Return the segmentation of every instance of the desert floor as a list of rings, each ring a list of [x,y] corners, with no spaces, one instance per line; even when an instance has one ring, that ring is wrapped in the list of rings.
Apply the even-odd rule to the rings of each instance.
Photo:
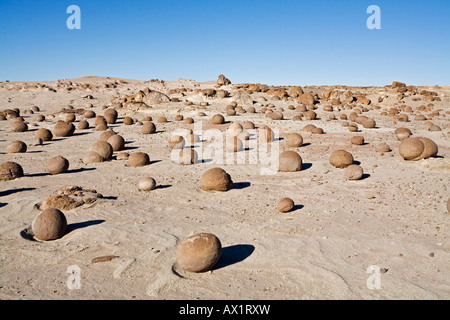
[[[450,86],[417,88],[436,92],[442,101],[433,101],[429,111],[418,111],[420,106],[430,104],[421,95],[407,96],[400,102],[391,86],[363,88],[303,87],[303,91],[317,93],[317,120],[291,120],[299,111],[289,109],[290,105],[299,106],[295,100],[274,98],[262,92],[240,93],[235,83],[221,87],[232,95],[225,98],[206,97],[194,90],[214,88],[216,81],[202,82],[180,79],[172,81],[143,81],[97,77],[86,77],[70,80],[34,83],[0,83],[0,110],[19,108],[30,129],[25,132],[11,132],[12,118],[0,122],[0,163],[13,160],[23,167],[25,176],[9,181],[0,181],[0,299],[446,299],[450,298],[449,214],[446,206],[450,193],[450,144],[449,139]],[[243,122],[249,120],[257,126],[267,125],[276,131],[274,146],[298,152],[303,159],[303,169],[297,172],[264,173],[263,164],[247,161],[220,163],[203,152],[211,141],[200,132],[201,140],[193,146],[202,162],[183,166],[172,161],[168,141],[175,129],[215,128],[225,132],[231,122]],[[31,145],[38,128],[53,129],[57,120],[66,118],[67,114],[58,112],[63,108],[92,110],[99,116],[111,105],[111,98],[134,94],[145,87],[179,98],[179,102],[156,103],[147,108],[118,108],[119,121],[108,126],[127,141],[125,151],[149,153],[151,164],[141,167],[131,167],[118,159],[86,165],[81,160],[102,132],[94,130],[94,119],[88,119],[91,127],[64,138],[56,138],[41,145]],[[66,185],[95,190],[103,196],[96,201],[64,212],[68,221],[68,230],[62,238],[50,241],[32,241],[22,236],[40,210],[40,203]],[[190,235],[201,232],[213,233],[220,239],[223,249],[221,258],[213,270],[205,273],[191,273],[178,269],[175,264],[177,244]],[[350,90],[371,100],[364,115],[376,120],[376,128],[367,129],[360,125],[358,132],[350,132],[338,116],[355,110],[325,111],[322,93],[329,89]],[[438,157],[407,162],[398,153],[399,143],[393,131],[399,127],[409,128],[414,135],[432,139],[439,147]],[[333,167],[328,160],[331,153],[338,149],[348,150],[365,171],[364,179],[353,181],[344,179],[344,170]],[[222,167],[232,176],[233,188],[225,192],[204,192],[199,185],[202,174],[211,167]],[[69,172],[57,175],[46,174],[46,161],[58,154],[70,160]],[[151,115],[158,132],[144,136],[139,125],[123,125],[125,115],[138,120]],[[380,113],[401,104],[413,107],[407,123]],[[225,107],[233,101],[247,110],[252,105],[257,112],[227,116]],[[138,191],[137,184],[145,176],[154,177],[159,187],[149,192]],[[303,135],[304,145],[298,148],[288,148],[285,137],[292,131]],[[13,140],[21,140],[29,146],[26,153],[7,154],[6,149]],[[284,120],[273,120],[260,111],[270,103],[284,114]],[[291,212],[281,214],[277,209],[278,201],[286,196],[297,204]],[[429,131],[426,121],[414,120],[420,112],[443,130]],[[71,287],[73,274],[67,273],[71,266],[77,266],[80,288]],[[222,125],[212,125],[207,122],[218,112],[228,121]],[[324,135],[301,131],[307,123],[322,128]],[[379,268],[379,289],[368,286],[377,274],[370,271],[370,265]],[[244,142],[246,149],[235,154],[251,154],[254,135]],[[365,145],[351,145],[350,138],[355,135],[364,135]],[[177,114],[194,118],[194,125],[174,120]],[[381,153],[374,148],[381,143],[387,143],[392,151]],[[94,257],[115,255],[111,261],[92,263]],[[37,105],[41,111],[32,114],[26,111]],[[41,122],[34,121],[38,113],[47,119]],[[159,116],[165,116],[169,122],[157,123]],[[186,88],[183,95],[170,89]],[[75,127],[84,115],[77,115]],[[385,99],[379,104],[376,99],[383,95]],[[329,120],[330,114],[336,114],[336,120]]]

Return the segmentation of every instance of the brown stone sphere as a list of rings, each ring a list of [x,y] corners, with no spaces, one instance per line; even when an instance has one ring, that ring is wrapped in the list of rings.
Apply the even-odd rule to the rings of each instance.
[[[25,122],[21,121],[15,121],[11,124],[10,129],[14,132],[26,132],[28,130],[28,126]]]
[[[109,128],[108,127],[107,125],[102,123],[103,124],[99,124],[95,126],[94,131],[105,131]]]
[[[409,138],[412,133],[411,133],[410,129],[401,127],[403,128],[397,128],[394,132],[394,133],[399,141],[401,141],[407,138]]]
[[[189,165],[194,164],[198,162],[198,155],[196,151],[192,148],[185,148],[181,150],[179,154],[179,163],[183,165]]]
[[[154,123],[149,121],[149,122],[144,123],[142,127],[141,128],[141,133],[144,134],[151,134],[156,132],[156,128]]]
[[[125,151],[122,151],[118,153],[116,157],[116,159],[120,161],[121,160],[128,160],[129,156],[129,153]]]
[[[167,118],[163,116],[162,116],[158,118],[157,121],[159,123],[164,123],[168,122]]]
[[[7,146],[7,152],[8,154],[15,153],[25,153],[27,150],[27,146],[23,141],[17,140],[12,142]]]
[[[277,206],[279,212],[283,212],[283,213],[291,211],[294,207],[294,202],[292,199],[288,198],[284,198],[279,201]]]
[[[84,130],[89,128],[89,122],[85,120],[82,120],[78,123],[77,128],[80,130]]]
[[[138,189],[141,191],[150,191],[156,188],[156,181],[151,177],[143,177],[138,183]]]
[[[237,122],[231,123],[227,130],[227,134],[234,136],[238,136],[243,130],[243,129],[242,125]]]
[[[225,121],[224,117],[220,114],[215,114],[211,119],[211,124],[223,124]]]
[[[176,251],[176,264],[182,269],[189,272],[204,272],[212,269],[219,260],[222,252],[222,246],[220,240],[214,235],[210,233],[200,233],[191,236],[178,244]]]
[[[176,115],[174,119],[176,121],[182,121],[184,119],[183,115]]]
[[[286,142],[289,147],[296,148],[300,147],[303,143],[303,137],[298,133],[290,133],[287,138],[286,141]]]
[[[184,122],[186,124],[190,124],[194,123],[194,119],[190,117],[189,117],[185,119]]]
[[[300,171],[302,167],[302,159],[298,153],[294,151],[283,151],[279,156],[279,158],[278,171],[285,172],[291,172]]]
[[[128,165],[132,167],[138,167],[147,165],[150,163],[150,159],[148,154],[147,153],[139,152],[134,152],[133,154],[132,152],[128,158]]]
[[[259,138],[261,141],[269,143],[273,141],[274,139],[274,133],[272,129],[270,127],[266,126],[262,126],[262,127],[258,129],[259,134]]]
[[[0,181],[6,181],[15,179],[24,176],[23,168],[19,164],[14,162],[8,161],[9,162],[5,162],[0,165]]]
[[[43,139],[41,140],[43,141],[50,141],[53,139],[53,135],[51,131],[48,129],[44,128],[40,128],[36,131],[35,136],[35,137]]]
[[[76,115],[72,113],[73,114],[68,114],[66,117],[66,122],[74,122],[76,119]]]
[[[312,111],[314,110],[309,110],[304,113],[304,115],[307,121],[308,120],[315,120],[317,116],[316,112]]]
[[[185,145],[185,139],[182,137],[184,136],[174,135],[176,136],[171,136],[168,143],[169,143],[169,147],[171,150],[174,149],[183,149]]]
[[[336,150],[330,155],[329,160],[330,164],[338,168],[345,168],[352,164],[354,160],[352,154],[345,150]]]
[[[220,168],[211,168],[205,172],[202,176],[200,181],[201,187],[204,191],[227,191],[231,189],[233,185],[233,182],[229,174],[224,170]]]
[[[101,155],[94,151],[90,151],[83,157],[82,162],[85,164],[98,163],[103,162],[104,159],[103,158]]]
[[[314,128],[315,130],[316,126],[311,124],[306,125],[305,127],[303,127],[302,131],[305,132],[312,132]]]
[[[438,151],[438,147],[435,142],[428,138],[423,137],[419,137],[419,138],[422,142],[424,145],[424,149],[420,156],[413,160],[415,160],[426,159],[431,157],[435,157],[437,155]]]
[[[91,110],[88,110],[84,112],[83,115],[86,119],[96,118],[94,117],[96,117],[96,113],[95,112]]]
[[[95,118],[94,126],[97,126],[102,124],[106,126],[107,125],[107,121],[106,120],[103,116],[99,115],[98,114]]]
[[[312,129],[311,133],[316,134],[323,134],[324,132],[322,128],[317,127],[317,128]]]
[[[245,123],[244,121],[242,125],[243,129],[249,130],[247,129],[255,129],[255,126],[253,122],[249,121],[245,121]]]
[[[111,113],[106,113],[108,114],[104,114],[103,118],[104,118],[107,124],[115,124],[117,120],[117,116],[115,114]]]
[[[123,123],[126,125],[130,125],[134,124],[134,120],[131,117],[127,116],[125,118],[124,116]]]
[[[398,151],[401,156],[406,160],[413,160],[420,157],[425,148],[424,144],[421,139],[417,138],[407,138],[402,140],[399,146]]]
[[[94,151],[101,155],[103,159],[107,161],[110,160],[111,160],[113,153],[113,148],[108,142],[104,141],[97,141],[91,146],[90,151]]]
[[[113,151],[120,151],[124,149],[125,145],[125,139],[120,135],[115,134],[111,136],[110,136],[107,141],[112,147],[113,149]]]
[[[388,152],[392,151],[391,150],[388,144],[384,143],[382,143],[375,146],[375,151],[378,152],[383,153]]]
[[[361,123],[364,128],[375,128],[376,124],[375,120],[371,119],[372,118],[368,118],[362,121],[364,122]]]
[[[364,137],[362,136],[353,136],[350,141],[354,145],[363,145],[364,143]]]
[[[32,223],[32,230],[34,237],[38,240],[44,241],[56,239],[61,238],[65,234],[67,227],[67,221],[65,215],[59,210],[54,208],[50,208],[43,211],[36,216]]]
[[[228,136],[226,140],[226,151],[229,152],[237,152],[243,150],[243,144],[241,140],[236,136]]]
[[[40,114],[38,114],[35,119],[35,121],[39,122],[43,122],[45,120],[45,116]]]
[[[55,156],[47,161],[46,169],[49,174],[54,175],[63,173],[67,172],[67,171],[69,167],[69,161],[65,158],[61,156]]]
[[[358,180],[362,178],[363,174],[363,170],[361,166],[354,164],[352,164],[345,168],[344,175],[347,180]]]
[[[73,135],[74,131],[75,131],[75,127],[72,123],[59,120],[55,125],[53,132],[56,137],[67,137]]]
[[[109,129],[105,131],[100,134],[99,140],[102,141],[106,141],[112,136],[117,134],[113,131],[114,130]]]

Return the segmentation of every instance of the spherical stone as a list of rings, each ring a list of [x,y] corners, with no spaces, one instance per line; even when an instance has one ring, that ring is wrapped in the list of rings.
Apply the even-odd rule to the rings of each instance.
[[[102,141],[107,141],[111,136],[116,135],[116,133],[110,129],[109,129],[105,131],[100,134],[99,140]]]
[[[194,164],[198,162],[198,155],[196,151],[192,148],[184,148],[186,149],[182,149],[179,154],[179,158],[180,164],[185,165],[189,165]]]
[[[250,129],[255,129],[255,126],[253,122],[249,121],[245,121],[242,125],[242,128],[247,130]]]
[[[166,123],[168,121],[166,117],[162,116],[158,118],[157,121],[159,123]]]
[[[194,119],[190,117],[189,117],[185,119],[184,122],[186,124],[190,124],[194,123]]]
[[[101,155],[94,151],[89,151],[83,158],[82,160],[84,164],[99,163],[104,161],[103,157]]]
[[[38,114],[35,119],[36,122],[43,122],[45,120],[45,116],[44,115]]]
[[[394,133],[399,141],[401,141],[407,138],[409,138],[412,133],[411,132],[408,128],[397,128],[394,132]]]
[[[224,117],[220,114],[215,114],[211,119],[211,124],[223,124],[225,121]]]
[[[184,136],[174,135],[176,136],[171,136],[169,140],[169,147],[171,150],[174,149],[180,149],[184,148],[185,144],[185,139],[182,137]]]
[[[69,161],[65,158],[61,156],[55,156],[47,161],[46,169],[49,174],[54,175],[63,173],[67,172],[67,171],[69,167]]]
[[[89,128],[89,124],[88,121],[84,120],[82,120],[78,123],[77,128],[80,130],[84,130]]]
[[[424,144],[421,139],[417,138],[407,138],[402,140],[399,146],[398,151],[401,156],[406,160],[413,160],[420,157],[425,148]]]
[[[317,116],[316,112],[315,112],[311,110],[304,112],[304,115],[307,121],[308,120],[315,120]]]
[[[33,140],[31,145],[34,146],[42,145],[43,144],[43,140],[41,138],[35,137]]]
[[[123,152],[119,152],[116,157],[116,159],[120,161],[124,160],[128,160],[129,156],[129,153],[125,151],[121,151]]]
[[[108,128],[109,127],[105,124],[99,124],[95,126],[94,131],[106,131]]]
[[[130,125],[134,124],[134,120],[130,117],[126,116],[125,118],[124,116],[123,123],[126,125]]]
[[[364,137],[362,136],[353,136],[351,139],[351,143],[355,145],[363,145],[364,143]]]
[[[94,151],[101,155],[105,161],[111,160],[113,153],[113,148],[108,142],[104,141],[97,141],[91,146],[90,151]]]
[[[312,129],[311,133],[316,134],[323,134],[324,132],[322,128],[317,127],[317,128]]]
[[[243,144],[241,140],[236,136],[230,136],[232,137],[227,137],[226,142],[226,151],[229,152],[237,152],[243,150]]]
[[[43,211],[36,216],[32,223],[32,231],[35,238],[42,241],[57,239],[62,237],[66,231],[67,227],[67,221],[65,215],[59,210],[54,208],[50,208]]]
[[[21,166],[17,163],[9,161],[5,162],[0,165],[0,181],[6,181],[15,179],[24,176],[23,170]]]
[[[17,140],[10,143],[7,148],[7,152],[8,154],[15,153],[25,153],[27,150],[27,145],[22,141]]]
[[[56,124],[53,131],[55,136],[58,137],[67,137],[73,135],[74,131],[75,131],[75,127],[72,123],[59,120]]]
[[[10,129],[14,132],[26,132],[28,130],[28,126],[25,122],[21,121],[15,121],[11,124]]]
[[[352,164],[354,160],[352,154],[345,150],[335,150],[331,155],[329,159],[330,164],[338,168],[345,168]]]
[[[149,121],[149,122],[144,123],[141,128],[141,133],[144,134],[151,134],[156,132],[156,128],[153,122]]]
[[[382,144],[378,144],[375,148],[375,151],[378,152],[382,153],[386,152],[390,152],[391,150],[388,144],[384,143],[380,143]]]
[[[35,134],[35,137],[40,138],[44,141],[50,141],[53,139],[53,135],[51,131],[49,129],[43,128],[41,128],[37,130]]]
[[[345,168],[344,174],[346,179],[349,180],[358,180],[362,178],[363,174],[363,170],[361,166],[354,164],[352,164]]]
[[[117,118],[118,117],[118,113],[117,110],[116,110],[113,108],[109,108],[105,110],[103,114],[104,116],[109,115],[111,115]]]
[[[182,121],[184,119],[183,115],[176,115],[174,119],[176,121]]]
[[[278,171],[285,172],[291,172],[300,171],[302,167],[302,159],[298,153],[294,151],[283,151],[279,156],[279,158]]]
[[[222,246],[220,240],[214,235],[210,233],[201,233],[190,236],[177,246],[176,257],[177,265],[187,272],[204,272],[213,268],[219,260],[222,252]]]
[[[434,124],[429,127],[429,131],[442,131],[441,127],[440,127],[437,125]]]
[[[110,136],[107,141],[112,147],[113,149],[113,151],[120,151],[124,149],[125,145],[125,139],[120,135],[115,134],[111,136]]]
[[[102,124],[106,126],[107,125],[107,121],[106,121],[105,117],[99,115],[95,117],[94,127],[95,126],[102,125]]]
[[[153,190],[156,186],[156,182],[153,178],[149,177],[145,177],[140,180],[138,184],[138,189],[141,191],[148,191]]]
[[[243,131],[243,127],[239,123],[235,122],[229,126],[227,130],[227,134],[228,134],[232,136],[237,136]]]
[[[284,198],[280,200],[278,204],[278,211],[282,212],[284,212],[282,213],[291,211],[294,207],[294,202],[292,199],[288,198]]]
[[[283,120],[284,117],[282,112],[276,111],[274,112],[273,112],[268,116],[273,120]]]
[[[117,120],[117,116],[113,114],[109,113],[110,114],[106,114],[102,117],[105,119],[107,125],[108,124],[115,124]]]
[[[211,168],[205,172],[202,176],[200,181],[201,187],[204,191],[227,191],[231,189],[233,185],[233,182],[229,174],[224,170],[220,168]]]
[[[94,118],[96,117],[96,113],[95,112],[91,110],[88,110],[84,112],[83,115],[86,119]]]
[[[307,132],[312,132],[312,130],[316,128],[316,126],[311,124],[306,125],[305,127],[303,127],[302,131]]]
[[[426,158],[428,158],[436,156],[438,152],[438,147],[435,142],[428,138],[420,137],[417,138],[420,139],[424,145],[424,149],[420,156],[412,160],[428,159]]]
[[[133,152],[128,158],[128,165],[132,167],[137,167],[144,166],[150,163],[150,159],[147,153],[139,152]]]
[[[76,118],[75,114],[68,114],[66,117],[66,122],[73,122],[77,119]]]
[[[265,142],[269,143],[273,141],[274,139],[274,133],[272,129],[270,127],[266,126],[262,126],[262,127],[258,129],[259,134],[259,138],[261,142]]]

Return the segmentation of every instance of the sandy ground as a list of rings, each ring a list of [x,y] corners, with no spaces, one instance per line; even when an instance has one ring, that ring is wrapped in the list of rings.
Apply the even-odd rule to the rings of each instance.
[[[207,98],[195,93],[169,94],[169,90],[178,88],[197,89],[214,88],[215,81],[200,83],[190,80],[152,82],[94,77],[86,77],[70,81],[100,85],[91,89],[57,87],[56,92],[43,88],[32,88],[23,83],[0,84],[0,110],[19,108],[29,125],[29,131],[19,133],[10,131],[11,119],[0,121],[0,163],[13,160],[23,167],[26,176],[10,181],[0,181],[0,299],[446,299],[450,298],[449,214],[445,206],[450,194],[450,147],[449,136],[450,86],[419,88],[437,92],[442,101],[434,101],[433,109],[441,112],[430,119],[443,130],[430,132],[424,121],[414,121],[417,110],[410,115],[407,123],[379,114],[403,103],[414,108],[430,103],[406,97],[400,104],[391,88],[344,88],[364,94],[373,101],[365,114],[377,121],[377,127],[352,133],[343,126],[338,114],[349,114],[351,110],[336,111],[337,120],[328,120],[329,112],[323,110],[323,104],[317,104],[318,120],[290,120],[298,112],[288,109],[289,105],[299,105],[294,101],[275,100],[261,92],[251,94],[256,112],[227,116],[224,109],[234,98]],[[222,113],[229,122],[250,120],[257,126],[268,125],[279,133],[275,142],[281,151],[287,150],[285,139],[289,132],[300,132],[305,144],[295,149],[303,158],[303,170],[293,173],[261,174],[261,163],[217,164],[215,159],[200,157],[204,162],[184,167],[171,161],[167,140],[176,128],[195,128],[203,121],[203,129],[215,127],[225,130],[229,124],[214,127],[207,123],[215,113]],[[142,151],[149,154],[152,164],[135,169],[118,160],[86,165],[81,160],[102,132],[92,130],[93,119],[89,119],[92,128],[76,131],[72,137],[54,139],[39,146],[32,146],[35,131],[41,127],[53,130],[56,120],[65,119],[66,114],[51,115],[65,107],[84,108],[91,102],[97,115],[101,115],[113,96],[131,95],[147,87],[180,98],[180,102],[161,103],[137,112],[119,108],[119,121],[109,127],[127,140],[126,152]],[[60,239],[45,242],[28,240],[20,236],[40,211],[38,204],[67,184],[95,190],[104,196],[95,202],[65,212],[69,225],[67,233]],[[222,256],[213,271],[196,274],[174,268],[176,245],[190,234],[209,231],[220,239],[223,247]],[[417,161],[405,161],[398,153],[399,142],[393,132],[401,126],[410,128],[414,135],[431,138],[439,147],[438,157]],[[327,159],[335,149],[347,149],[366,172],[363,180],[349,181],[344,179],[343,169],[334,168]],[[223,167],[232,177],[235,186],[227,192],[207,193],[200,188],[200,178],[208,168]],[[68,173],[53,176],[46,174],[46,161],[56,155],[65,156],[71,164]],[[124,125],[122,120],[126,114],[139,120],[151,114],[158,133],[143,136],[138,125]],[[282,109],[285,120],[272,120],[259,111],[269,102]],[[137,189],[137,182],[144,176],[153,176],[159,187],[145,193]],[[28,146],[27,153],[7,154],[5,149],[13,140],[23,140]],[[284,197],[291,197],[296,205],[292,212],[278,213],[277,202]],[[380,267],[379,288],[368,287],[367,280],[378,273],[367,273],[370,266]],[[70,266],[78,266],[80,288],[69,288],[73,276],[67,272]],[[319,135],[300,131],[309,123],[322,128],[326,134]],[[375,152],[374,146],[385,141],[393,151],[385,153]],[[366,143],[360,146],[352,145],[349,139],[354,135],[363,135]],[[176,114],[194,118],[195,123],[189,125],[174,120]],[[117,256],[110,261],[91,263],[92,258],[107,255]],[[305,92],[323,93],[324,87],[304,87]],[[22,112],[37,105],[41,110],[31,115]],[[199,151],[210,142],[203,140],[193,147]],[[44,122],[34,121],[37,113],[47,116]],[[168,123],[157,123],[157,117],[167,116]],[[252,137],[243,153],[250,154]],[[382,103],[377,103],[377,96],[388,95]],[[233,93],[235,85],[227,85],[225,89]],[[56,82],[40,82],[56,88]],[[101,86],[117,81],[116,87]],[[207,101],[209,106],[198,106],[201,101]],[[185,99],[195,103],[187,107]],[[246,110],[251,104],[240,103]],[[76,124],[84,116],[77,116]],[[206,116],[197,116],[201,110]],[[258,100],[263,95],[267,101]]]

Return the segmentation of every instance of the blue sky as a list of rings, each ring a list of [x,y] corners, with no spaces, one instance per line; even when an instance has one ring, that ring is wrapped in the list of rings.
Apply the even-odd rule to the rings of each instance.
[[[222,72],[234,83],[262,83],[270,85],[340,85],[382,86],[398,80],[412,85],[439,85],[450,84],[450,0],[409,1],[301,0],[256,1],[250,0],[206,1],[184,0],[136,1],[38,0],[0,0],[0,81],[42,81],[93,75],[147,80],[155,78],[169,80],[184,78],[200,81],[215,80]],[[73,4],[81,8],[81,30],[70,30],[66,27],[67,7]],[[381,30],[369,30],[365,24],[370,15],[365,10],[373,4],[381,8]]]

